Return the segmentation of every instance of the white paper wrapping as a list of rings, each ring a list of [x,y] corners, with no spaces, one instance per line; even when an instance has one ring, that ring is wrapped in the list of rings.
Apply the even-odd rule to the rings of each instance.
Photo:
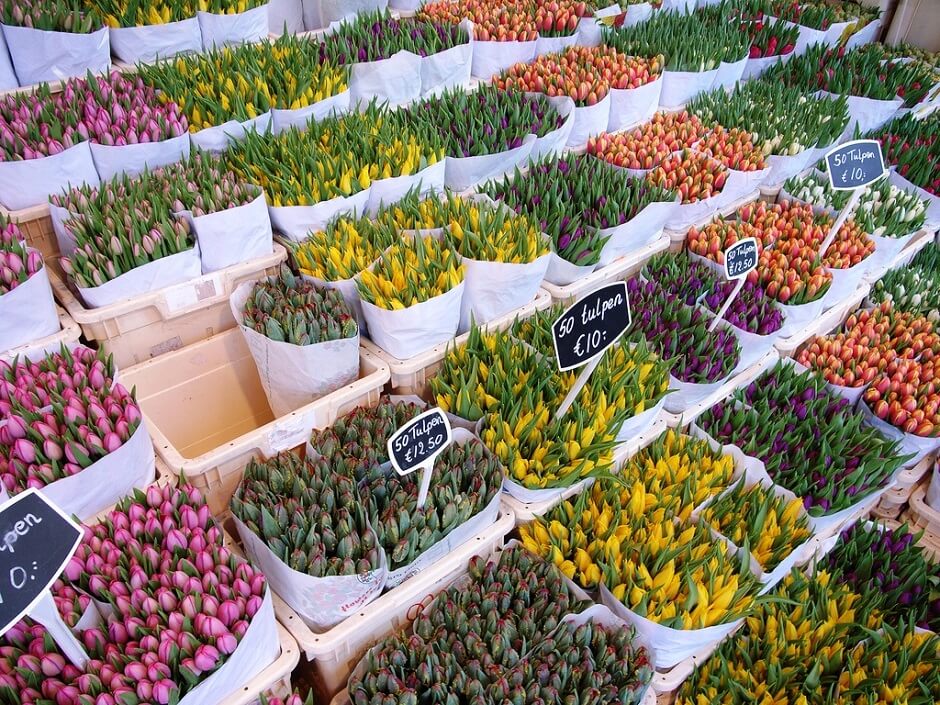
[[[744,172],[727,170],[728,175],[720,192],[705,199],[690,203],[680,203],[673,206],[669,214],[665,225],[667,229],[679,231],[687,228],[699,221],[710,216],[748,193],[754,187],[750,185],[751,178]]]
[[[663,72],[663,83],[660,100],[660,106],[664,108],[675,108],[686,104],[700,94],[711,90],[720,70],[716,68],[711,70],[702,72],[676,71],[667,70]]]
[[[133,435],[118,449],[93,463],[78,474],[58,480],[42,488],[40,492],[62,509],[66,514],[78,516],[82,520],[90,519],[100,512],[112,506],[135,488],[143,488],[155,480],[155,459],[153,446],[145,422],[142,421]]]
[[[930,453],[940,448],[940,437],[922,437],[911,433],[907,433],[887,422],[877,417],[870,409],[863,399],[858,408],[868,423],[890,439],[900,441],[900,455],[913,454],[914,457],[905,462],[905,467],[912,467]]]
[[[294,35],[305,30],[304,8],[301,0],[269,0],[268,6],[268,29],[270,34],[279,36],[285,33]],[[309,30],[321,28],[319,24],[314,27],[305,27]]]
[[[409,359],[455,337],[460,319],[461,304],[466,282],[462,282],[448,292],[401,310],[382,309],[367,301],[361,301],[363,313],[367,323],[370,339],[382,349],[397,359]]]
[[[553,251],[549,257],[549,264],[544,277],[546,281],[558,286],[565,286],[581,279],[590,274],[597,268],[597,264],[585,265],[577,265],[566,260]]]
[[[421,96],[422,84],[421,70],[422,60],[418,55],[402,50],[388,58],[378,61],[356,63],[352,65],[349,83],[350,103],[353,106],[376,99],[380,102],[386,102],[391,106],[397,106],[417,99]]]
[[[273,340],[243,325],[245,303],[254,286],[255,281],[241,283],[230,296],[231,311],[244,336],[256,365],[263,388],[275,417],[281,417],[356,380],[359,373],[359,336],[303,346]]]
[[[940,511],[940,478],[940,465],[935,462],[931,474],[931,479],[926,492],[925,500],[928,506],[937,511]]]
[[[832,284],[822,299],[826,310],[845,303],[861,286],[868,271],[875,253],[873,253],[853,267],[846,269],[840,269],[826,268],[833,276]]]
[[[881,17],[869,22],[863,27],[850,36],[846,44],[846,49],[848,50],[862,46],[869,43],[874,42],[881,29],[882,22]]]
[[[421,92],[423,96],[437,94],[446,89],[469,84],[470,80],[474,45],[472,24],[465,19],[460,24],[468,33],[470,40],[467,44],[462,44],[421,59]]]
[[[237,207],[195,217],[189,210],[179,214],[189,221],[198,241],[203,273],[208,273],[271,254],[273,245],[273,234],[265,197],[262,191],[253,201]]]
[[[18,87],[18,83],[6,45],[1,31],[0,34],[0,90],[11,90]]]
[[[940,225],[940,196],[936,196],[928,192],[924,189],[916,185],[897,173],[896,167],[891,167],[889,171],[889,182],[896,187],[914,191],[922,199],[927,201],[927,208],[924,229],[928,230],[937,229]]]
[[[388,574],[385,552],[380,549],[380,568],[359,575],[316,578],[292,569],[284,563],[252,532],[236,517],[232,517],[247,556],[261,569],[273,589],[301,618],[307,626],[319,632],[326,631],[373,600],[381,593]],[[372,532],[371,526],[367,529]]]
[[[488,80],[494,76],[517,63],[530,63],[535,57],[537,40],[529,41],[483,41],[475,40],[472,59],[472,75],[477,78]]]
[[[799,34],[794,52],[798,56],[804,54],[812,44],[824,44],[827,46],[835,46],[840,39],[843,32],[849,25],[854,23],[854,20],[832,24],[827,30],[818,30],[802,25],[796,25],[799,30]],[[792,26],[795,24],[785,20],[786,25]]]
[[[903,98],[897,98],[893,100],[881,100],[864,97],[849,95],[847,101],[850,120],[846,129],[849,135],[854,134],[856,128],[863,134],[879,129],[891,119],[903,105]],[[818,95],[835,99],[839,95],[821,90]]]
[[[447,188],[457,191],[463,191],[478,183],[484,182],[510,172],[529,158],[536,141],[535,135],[527,135],[519,147],[501,152],[467,157],[445,156],[445,184]]]
[[[733,89],[738,81],[742,79],[749,58],[746,56],[734,62],[721,62],[712,89],[723,88],[729,91]]]
[[[350,107],[350,92],[348,89],[340,93],[303,108],[295,109],[272,109],[271,114],[271,129],[275,135],[292,127],[304,129],[311,120],[318,121],[331,116],[348,112]]]
[[[95,143],[90,144],[91,153],[99,178],[106,181],[123,174],[131,176],[138,175],[146,169],[150,170],[181,161],[189,156],[191,143],[189,133],[184,134],[157,142],[122,145],[106,145]]]
[[[764,73],[777,63],[788,60],[796,52],[791,52],[785,55],[779,55],[766,57],[752,58],[748,58],[742,76],[742,80],[749,80],[758,78]]]
[[[88,142],[82,142],[58,154],[37,159],[0,162],[0,203],[9,210],[18,210],[45,203],[50,195],[60,193],[70,187],[85,184],[96,187],[100,183]]]
[[[221,153],[233,144],[243,139],[248,131],[255,131],[263,134],[271,127],[272,115],[269,111],[252,119],[240,122],[236,120],[230,120],[220,125],[203,129],[189,135],[192,145],[198,149],[213,153]]]
[[[197,15],[204,51],[219,47],[261,41],[268,36],[269,29],[268,6],[262,5],[240,13],[230,14],[220,14],[198,11]]]
[[[246,688],[248,684],[280,655],[280,647],[270,586],[262,600],[262,606],[252,619],[250,624],[237,648],[220,668],[198,685],[179,701],[178,705],[198,705],[209,702],[227,702]]]
[[[199,52],[203,48],[198,18],[194,16],[184,20],[157,25],[114,28],[109,29],[112,53],[123,62],[132,64],[140,62],[152,63],[159,58],[166,58],[182,53]]]
[[[390,205],[399,201],[414,188],[422,198],[432,192],[440,192],[444,190],[446,166],[446,160],[442,159],[413,175],[406,175],[377,180],[370,185],[367,211],[372,214],[377,214],[383,205]]]
[[[795,155],[770,155],[764,159],[769,170],[763,183],[770,186],[780,184],[804,170],[809,164],[813,153],[813,149],[807,149]]]
[[[534,299],[547,270],[550,255],[546,254],[530,263],[519,264],[479,261],[464,257],[465,290],[462,299],[459,332],[463,333],[470,329],[471,320],[478,324],[489,322],[527,304]]]
[[[568,48],[580,42],[577,28],[572,34],[563,36],[539,36],[536,40],[535,53],[535,57],[539,57],[547,54],[563,52]]]
[[[868,258],[871,262],[866,275],[866,280],[873,281],[881,277],[889,269],[898,265],[895,261],[905,248],[910,244],[917,232],[913,232],[900,237],[893,237],[879,236],[868,234],[868,237],[874,241],[876,249]]]
[[[0,351],[6,351],[56,333],[60,330],[60,323],[53,298],[46,265],[15,288],[0,296]]]
[[[75,251],[75,240],[74,236],[66,226],[66,222],[73,216],[67,209],[49,203],[49,213],[54,232],[57,242],[59,251],[62,256],[69,256]]]
[[[602,100],[592,106],[575,106],[574,111],[574,121],[566,142],[566,146],[573,147],[585,145],[590,137],[597,135],[607,130],[611,107],[611,95],[609,92]]]
[[[802,332],[806,327],[814,322],[825,310],[825,294],[815,301],[798,305],[777,304],[784,312],[786,317],[783,327],[779,332],[780,338],[790,338]]]
[[[201,264],[198,244],[191,249],[152,261],[123,274],[99,286],[86,288],[77,287],[79,294],[86,305],[90,308],[102,307],[122,300],[149,293],[165,287],[184,282],[201,276]]]
[[[634,4],[629,4],[624,8],[626,12],[626,17],[622,26],[627,27],[633,26],[639,24],[648,20],[654,11],[652,5],[648,2]]]
[[[611,89],[610,94],[610,111],[607,129],[612,132],[620,130],[649,120],[656,111],[660,101],[663,81],[661,76],[644,85],[633,89]]]
[[[111,57],[108,28],[104,27],[94,32],[85,34],[42,30],[26,27],[3,25],[2,32],[11,57],[19,84],[25,86],[38,83],[64,80],[76,76],[84,76],[89,70],[95,73],[106,72],[111,66]]]
[[[369,188],[347,197],[338,197],[309,206],[269,206],[269,212],[272,224],[278,232],[293,241],[302,241],[312,231],[323,230],[331,219],[340,214],[364,214],[369,199]]]
[[[601,251],[598,266],[604,267],[625,255],[648,245],[660,236],[669,218],[677,203],[655,202],[649,204],[629,221],[620,225],[600,230],[601,235],[610,237]]]
[[[653,406],[636,415],[625,420],[622,424],[617,434],[616,439],[617,443],[627,443],[643,435],[655,422],[664,408],[665,404],[665,396]]]
[[[323,26],[327,26],[331,23],[347,17],[353,17],[361,13],[374,10],[382,10],[388,7],[388,0],[312,0],[312,4],[318,7],[318,16]],[[305,8],[311,0],[304,0]]]

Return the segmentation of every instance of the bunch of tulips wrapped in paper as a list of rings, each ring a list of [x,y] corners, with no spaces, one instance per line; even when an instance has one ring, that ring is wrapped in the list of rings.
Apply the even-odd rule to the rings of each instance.
[[[106,24],[110,27],[128,27],[165,24],[195,17],[198,11],[228,15],[241,13],[264,4],[261,0],[153,0],[149,2],[136,2],[132,0],[84,0],[93,8],[104,17]]]
[[[508,3],[497,3],[490,0],[461,0],[457,2],[438,1],[425,4],[418,13],[419,18],[457,24],[465,19],[472,20],[474,27],[474,38],[479,41],[535,41],[539,36],[558,37],[574,35],[582,18],[591,16],[594,7],[582,0],[561,0],[549,2],[542,0],[513,0]]]
[[[937,169],[940,164],[940,141],[936,137],[940,121],[940,117],[935,113],[920,120],[911,115],[905,115],[892,120],[871,136],[881,143],[886,165],[897,167],[897,173],[914,185],[925,190],[929,194],[935,196],[940,195],[940,176]]]
[[[896,310],[923,316],[936,325],[940,318],[940,245],[931,242],[915,256],[908,266],[890,271],[873,285],[870,297],[875,303],[888,303]]]

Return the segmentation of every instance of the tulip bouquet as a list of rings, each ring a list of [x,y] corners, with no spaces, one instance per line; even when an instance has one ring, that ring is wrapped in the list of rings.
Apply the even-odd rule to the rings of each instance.
[[[357,286],[360,297],[365,301],[386,310],[400,310],[429,300],[446,293],[462,283],[464,274],[463,266],[454,249],[444,241],[433,237],[417,236],[407,241],[395,243],[383,254],[371,269],[365,270],[358,275]]]
[[[404,124],[385,109],[372,104],[365,111],[330,117],[309,124],[306,130],[291,128],[276,135],[250,132],[226,154],[227,162],[238,176],[263,188],[270,198],[272,207],[311,205],[337,198],[347,197],[368,189],[374,180],[414,174],[442,159],[445,153],[430,137],[428,129],[422,132]]]
[[[502,490],[503,468],[478,440],[472,439],[464,444],[453,444],[436,459],[431,487],[425,506],[418,508],[417,503],[421,481],[418,472],[402,477],[383,469],[374,467],[360,489],[362,500],[381,545],[387,553],[391,570],[409,566],[425,552],[489,506]]]
[[[745,621],[745,627],[721,645],[678,689],[676,705],[694,705],[705,702],[721,705],[747,705],[766,695],[778,702],[822,705],[833,701],[837,678],[845,665],[848,651],[867,635],[865,630],[879,627],[880,618],[864,599],[847,585],[836,581],[827,571],[818,571],[810,575],[793,569],[767,600],[761,602]]]
[[[24,283],[43,268],[43,259],[38,250],[32,250],[27,247],[18,226],[14,223],[7,223],[0,221],[0,280],[0,296],[8,293]]]
[[[917,697],[936,701],[940,698],[940,637],[931,632],[916,632],[907,625],[901,625],[897,628],[885,625],[883,633],[861,643],[847,655],[845,671],[839,676],[838,695],[834,705],[849,705],[860,702],[865,702],[880,705],[901,698],[914,702]]]
[[[897,97],[904,98],[906,108],[919,102],[931,89],[935,81],[933,73],[916,63],[882,62],[881,58],[869,52],[846,51],[845,47],[832,48],[819,44],[809,46],[806,53],[787,62],[777,64],[769,69],[762,78],[768,82],[779,83],[799,88],[805,91],[824,90],[834,94],[863,97],[879,100],[893,100]]]
[[[769,487],[759,484],[747,486],[743,477],[734,487],[706,506],[700,514],[700,519],[724,536],[737,546],[750,553],[765,572],[770,573],[791,554],[794,549],[808,539],[812,533],[801,499],[788,500]]]
[[[642,270],[642,278],[654,283],[670,296],[676,297],[687,306],[694,306],[701,296],[715,288],[720,281],[718,272],[704,263],[691,258],[687,252],[676,254],[666,252],[658,254],[649,260]]]
[[[287,698],[283,699],[279,697],[266,697],[261,693],[260,700],[261,705],[313,705],[313,691],[309,690],[306,698],[302,698],[296,691],[292,692]]]
[[[751,44],[748,57],[754,59],[778,56],[786,56],[794,51],[799,35],[799,27],[780,22],[770,22],[763,12],[751,15],[742,12],[739,22],[739,29],[750,36]]]
[[[721,192],[728,177],[728,170],[717,160],[709,155],[685,149],[664,158],[646,177],[649,183],[662,188],[679,191],[683,204],[693,203],[704,200]]]
[[[661,164],[663,160],[676,151],[690,148],[704,136],[708,129],[698,118],[684,111],[672,113],[657,112],[650,121],[629,131],[611,134],[607,133],[589,139],[587,152],[616,166],[639,170],[653,169]]]
[[[716,159],[725,167],[732,170],[748,172],[762,170],[767,166],[762,152],[754,143],[753,135],[739,128],[735,127],[730,130],[718,125],[708,132],[699,143],[695,144],[695,150]]]
[[[121,501],[100,523],[85,528],[85,537],[58,581],[67,597],[74,590],[106,606],[102,625],[80,630],[78,636],[88,654],[88,663],[82,670],[66,662],[45,628],[25,618],[4,634],[0,672],[4,681],[0,699],[5,703],[151,702],[161,705],[179,701],[229,660],[256,620],[270,619],[273,631],[273,614],[262,611],[268,589],[265,577],[223,545],[223,532],[212,518],[198,490],[188,486],[160,488],[153,486]],[[240,684],[237,679],[229,685],[234,691]]]
[[[456,24],[467,18],[474,24],[474,38],[478,41],[533,41],[540,37],[569,36],[575,33],[581,18],[591,16],[593,8],[582,0],[513,0],[508,3],[495,3],[490,0],[461,0],[455,3],[447,0],[426,3],[418,14],[418,18]]]
[[[889,303],[894,310],[907,312],[925,317],[935,325],[940,321],[940,245],[930,244],[916,255],[907,267],[890,271],[873,285],[870,297],[875,303]]]
[[[935,631],[940,623],[940,591],[937,580],[940,576],[937,566],[917,543],[920,534],[910,533],[907,524],[893,529],[875,524],[858,522],[842,531],[839,540],[827,558],[827,566],[834,578],[848,585],[893,623],[913,623]]]
[[[848,269],[858,264],[870,256],[875,251],[875,242],[866,235],[861,226],[856,220],[850,219],[841,226],[833,241],[821,258],[821,263],[828,268],[837,270]],[[784,242],[780,246],[787,247],[790,243]]]
[[[36,159],[56,154],[86,140],[104,145],[121,145],[156,142],[185,134],[188,129],[187,119],[173,103],[162,104],[153,89],[145,85],[142,78],[115,72],[109,75],[68,80],[61,92],[53,94],[45,83],[34,92],[9,94],[0,99],[0,161],[14,161]]]
[[[765,336],[775,333],[783,327],[784,319],[780,308],[767,294],[761,286],[747,280],[740,291],[722,317],[736,328],[752,334]],[[713,313],[717,313],[734,290],[736,283],[725,281],[714,286],[701,300],[701,304]]]
[[[286,565],[294,570],[315,577],[346,576],[357,575],[380,569],[381,555],[376,535],[370,530],[364,505],[360,499],[353,478],[339,474],[323,459],[301,459],[295,452],[286,452],[265,461],[252,460],[246,468],[244,477],[231,501],[232,513]]]
[[[458,88],[445,91],[440,95],[420,101],[399,112],[399,116],[405,125],[415,122],[424,126],[443,141],[443,152],[450,157],[467,157],[498,153],[521,146],[524,138],[531,134],[542,137],[561,127],[566,120],[549,101],[546,96],[528,96],[519,91],[505,91],[487,83],[471,93]]]
[[[275,341],[301,346],[354,337],[358,332],[358,327],[341,293],[334,289],[321,289],[308,281],[300,280],[283,264],[278,276],[259,281],[255,284],[245,304],[243,325]]]
[[[902,359],[891,361],[863,395],[863,399],[876,417],[907,433],[924,438],[935,438],[940,436],[940,394],[937,390],[937,368],[940,358],[934,357],[925,361]]]
[[[730,95],[722,90],[705,94],[693,100],[686,109],[707,124],[717,123],[729,129],[738,128],[750,137],[765,157],[775,155],[792,156],[816,146],[824,147],[833,143],[840,137],[848,122],[848,110],[846,97],[815,99],[807,98],[799,87],[788,85],[776,80],[739,82]]]
[[[887,59],[891,59],[910,58],[921,62],[930,67],[936,67],[940,66],[940,52],[931,52],[915,45],[904,42],[900,42],[896,44],[890,44],[874,43],[864,46],[862,50],[875,52]]]
[[[768,296],[784,305],[799,305],[819,301],[829,289],[832,283],[832,273],[818,261],[818,249],[825,236],[822,225],[812,223],[812,209],[807,207],[801,211],[798,207],[791,207],[787,216],[787,209],[779,213],[785,229],[772,248],[766,248],[760,253],[757,270],[749,276],[763,286]]]
[[[741,220],[719,217],[703,227],[691,226],[687,234],[686,245],[689,252],[723,265],[724,261],[724,251],[736,242],[752,237],[757,240],[758,253],[762,252],[775,241],[777,233],[769,228],[759,228],[750,222],[750,217]],[[762,201],[755,204],[750,204],[739,209],[739,213],[747,215],[756,210],[766,210],[766,203]]]
[[[420,56],[428,56],[442,52],[459,45],[468,43],[469,37],[465,29],[455,24],[413,18],[409,19],[394,19],[387,9],[359,13],[353,21],[342,23],[337,30],[324,36],[319,46],[320,61],[341,65],[384,60],[401,51],[407,51]]]
[[[284,35],[276,40],[215,49],[203,54],[181,56],[151,65],[139,65],[139,72],[145,83],[158,91],[157,96],[162,104],[174,103],[188,120],[190,132],[195,133],[233,120],[244,122],[258,117],[273,109],[301,109],[345,91],[348,86],[349,70],[329,61],[321,61],[316,52],[319,45],[291,35]]]
[[[708,320],[700,309],[685,306],[678,297],[665,291],[654,281],[643,282],[634,278],[628,281],[628,293],[632,308],[636,313],[633,324],[636,332],[646,338],[652,350],[665,360],[672,360],[671,375],[681,382],[692,384],[711,384],[727,378],[738,364],[741,353],[740,344],[732,331],[720,327],[712,331],[708,330]]]
[[[0,360],[0,412],[5,423],[0,429],[0,478],[8,492],[13,493],[29,488],[42,488],[57,480],[75,475],[126,444],[141,424],[142,416],[133,394],[115,381],[115,369],[111,359],[84,347],[78,347],[73,350],[64,349],[37,362],[16,359],[12,364]]]
[[[184,20],[196,16],[197,11],[209,12],[215,14],[232,14],[241,13],[264,4],[264,0],[156,0],[152,2],[143,3],[132,0],[88,0],[92,7],[104,16],[107,25],[114,28],[164,24]]]
[[[940,165],[940,139],[937,139],[937,131],[940,127],[940,116],[936,113],[922,119],[915,118],[911,115],[905,115],[890,122],[872,136],[882,144],[883,156],[887,165],[897,167],[897,173],[913,184],[935,196],[940,195],[940,177],[937,170]]]
[[[47,31],[58,31],[85,34],[93,32],[102,26],[102,20],[93,10],[88,8],[84,0],[3,0],[0,4],[0,20],[4,24],[20,27],[27,27]]]
[[[335,282],[350,279],[366,269],[382,255],[399,237],[396,227],[389,227],[381,213],[376,220],[365,217],[342,215],[334,219],[322,230],[311,232],[304,240],[291,245],[291,255],[301,274],[311,276],[326,282]]]
[[[847,409],[848,401],[825,390],[817,375],[797,373],[789,364],[779,363],[742,390],[737,391],[731,401],[718,403],[697,420],[698,425],[720,443],[738,446],[744,453],[761,461],[772,481],[801,498],[808,513],[814,517],[821,517],[852,506],[884,485],[905,458],[898,455],[898,446],[864,423],[864,417]]]
[[[531,64],[519,63],[508,69],[493,80],[500,89],[517,89],[521,91],[543,93],[549,96],[570,96],[578,106],[590,106],[602,101],[612,89],[619,90],[635,89],[657,79],[661,73],[658,58],[649,59],[627,56],[610,47],[587,47],[573,46],[560,53],[540,56]]]
[[[605,164],[584,156],[543,160],[530,166],[525,174],[517,170],[511,177],[500,182],[490,182],[481,187],[484,193],[504,203],[517,212],[526,215],[539,222],[542,231],[552,238],[556,252],[561,258],[579,265],[590,265],[598,262],[607,239],[599,231],[618,226],[631,220],[652,203],[674,201],[674,192],[630,178]]]

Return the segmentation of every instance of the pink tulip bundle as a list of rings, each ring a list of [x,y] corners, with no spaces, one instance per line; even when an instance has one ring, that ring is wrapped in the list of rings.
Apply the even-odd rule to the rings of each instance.
[[[14,493],[27,488],[41,488],[57,480],[74,475],[126,444],[141,423],[141,412],[131,393],[114,381],[115,369],[111,359],[84,346],[71,351],[64,349],[37,362],[14,360],[13,364],[0,360],[0,416],[6,423],[0,427],[0,479],[8,492]]]
[[[4,222],[0,219],[0,247],[7,246],[15,243],[22,242],[24,238],[17,224],[13,222]]]
[[[0,296],[11,291],[42,269],[43,263],[41,254],[35,250],[29,250],[25,244],[19,230],[15,224],[11,223],[4,225],[0,220],[0,267]]]
[[[68,81],[61,92],[53,94],[45,83],[31,94],[10,94],[0,99],[0,161],[30,160],[57,154],[81,142],[88,141],[105,145],[123,145],[157,142],[188,133],[188,122],[175,103],[161,103],[154,88],[145,85],[141,78],[115,72],[105,76],[92,76]]]
[[[73,620],[83,601],[69,598],[70,594],[86,595],[109,606],[98,626],[77,632],[90,658],[83,671],[61,656],[45,629],[27,618],[17,624],[0,640],[0,702],[27,705],[118,705],[143,702],[164,705],[178,700],[215,672],[237,648],[262,605],[267,586],[265,577],[223,545],[223,532],[213,519],[199,491],[191,487],[150,487],[122,501],[101,523],[86,528],[84,540],[53,589],[65,622]]]

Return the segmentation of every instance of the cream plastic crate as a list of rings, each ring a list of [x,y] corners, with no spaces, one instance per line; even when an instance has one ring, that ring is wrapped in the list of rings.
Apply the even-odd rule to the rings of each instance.
[[[872,514],[879,518],[890,519],[897,519],[907,506],[911,496],[919,483],[929,474],[935,461],[933,454],[929,454],[913,467],[901,469],[895,480],[894,487],[886,491],[884,495],[876,507],[872,510]]]
[[[13,211],[0,207],[0,213],[8,220],[16,223],[23,235],[28,245],[39,250],[45,259],[51,259],[56,258],[60,255],[58,243],[53,228],[47,203],[24,209]]]
[[[222,698],[218,705],[260,705],[260,696],[270,699],[275,697],[285,699],[289,696],[292,690],[291,675],[299,660],[300,653],[296,642],[285,627],[279,621],[276,626],[281,650],[278,658],[242,687]]]
[[[710,223],[718,217],[729,217],[735,213],[738,209],[747,204],[758,200],[760,195],[759,190],[755,190],[736,200],[724,207],[716,210],[715,212],[707,217],[692,223],[689,227],[679,230],[673,230],[667,229],[665,232],[670,239],[670,243],[669,250],[675,252],[681,251],[685,246],[685,242],[688,231],[693,227],[700,229]]]
[[[0,353],[0,359],[9,361],[19,356],[31,359],[53,352],[58,352],[61,346],[71,347],[78,343],[81,333],[79,326],[64,310],[57,306],[61,328],[58,332],[32,342]]]
[[[291,608],[275,595],[275,610],[278,618],[296,639],[302,652],[311,663],[316,696],[319,702],[325,702],[345,687],[350,673],[367,650],[380,640],[411,623],[420,611],[440,592],[466,571],[468,561],[475,556],[488,556],[502,546],[504,537],[513,529],[515,522],[512,512],[501,508],[498,520],[484,531],[462,544],[444,558],[375,600],[325,633],[318,634],[309,629]]]
[[[788,338],[780,340],[774,345],[781,357],[790,357],[794,356],[798,348],[815,336],[820,335],[825,335],[840,328],[845,321],[863,302],[870,292],[869,285],[862,285],[848,300],[829,309],[807,326]]]
[[[246,464],[252,457],[267,456],[305,444],[312,430],[327,427],[339,416],[358,406],[376,404],[389,377],[388,367],[367,351],[361,349],[359,380],[276,419],[269,406],[253,360],[241,331],[233,329],[208,339],[123,370],[120,377],[127,388],[134,387],[157,452],[170,468],[205,493],[211,511],[217,516],[224,514]]]
[[[543,515],[562,502],[580,493],[586,486],[585,480],[569,486],[556,499],[539,502],[523,502],[513,497],[504,491],[501,500],[502,506],[512,511],[515,516],[517,526],[527,523]],[[663,411],[646,432],[626,443],[621,444],[614,449],[613,466],[618,470],[632,457],[656,439],[667,429],[665,415]]]
[[[917,486],[910,497],[908,510],[904,513],[904,517],[914,525],[926,532],[930,541],[940,546],[940,512],[930,507],[926,502],[926,493],[931,481],[930,474]]]
[[[665,233],[658,238],[644,247],[636,250],[616,260],[612,263],[568,285],[560,286],[543,281],[542,287],[550,294],[553,303],[572,303],[584,295],[599,288],[605,284],[630,277],[637,273],[651,257],[668,249],[669,245],[669,238]]]
[[[367,338],[361,338],[362,347],[384,362],[390,370],[391,388],[394,393],[403,395],[412,394],[423,397],[427,389],[428,381],[439,369],[448,349],[463,345],[469,337],[469,332],[445,343],[440,344],[422,354],[409,359],[403,360],[394,357]],[[502,317],[481,326],[484,330],[499,331],[507,329],[518,319],[523,319],[532,315],[537,311],[549,308],[552,302],[547,292],[540,288],[534,299],[524,306],[514,310]]]
[[[287,252],[282,246],[275,244],[271,254],[211,273],[189,281],[102,307],[89,309],[73,293],[56,267],[50,267],[50,280],[56,298],[80,326],[86,339],[94,341],[114,356],[115,363],[121,368],[139,363],[204,339],[235,326],[229,303],[229,296],[239,284],[276,273],[278,266],[286,260]]]

